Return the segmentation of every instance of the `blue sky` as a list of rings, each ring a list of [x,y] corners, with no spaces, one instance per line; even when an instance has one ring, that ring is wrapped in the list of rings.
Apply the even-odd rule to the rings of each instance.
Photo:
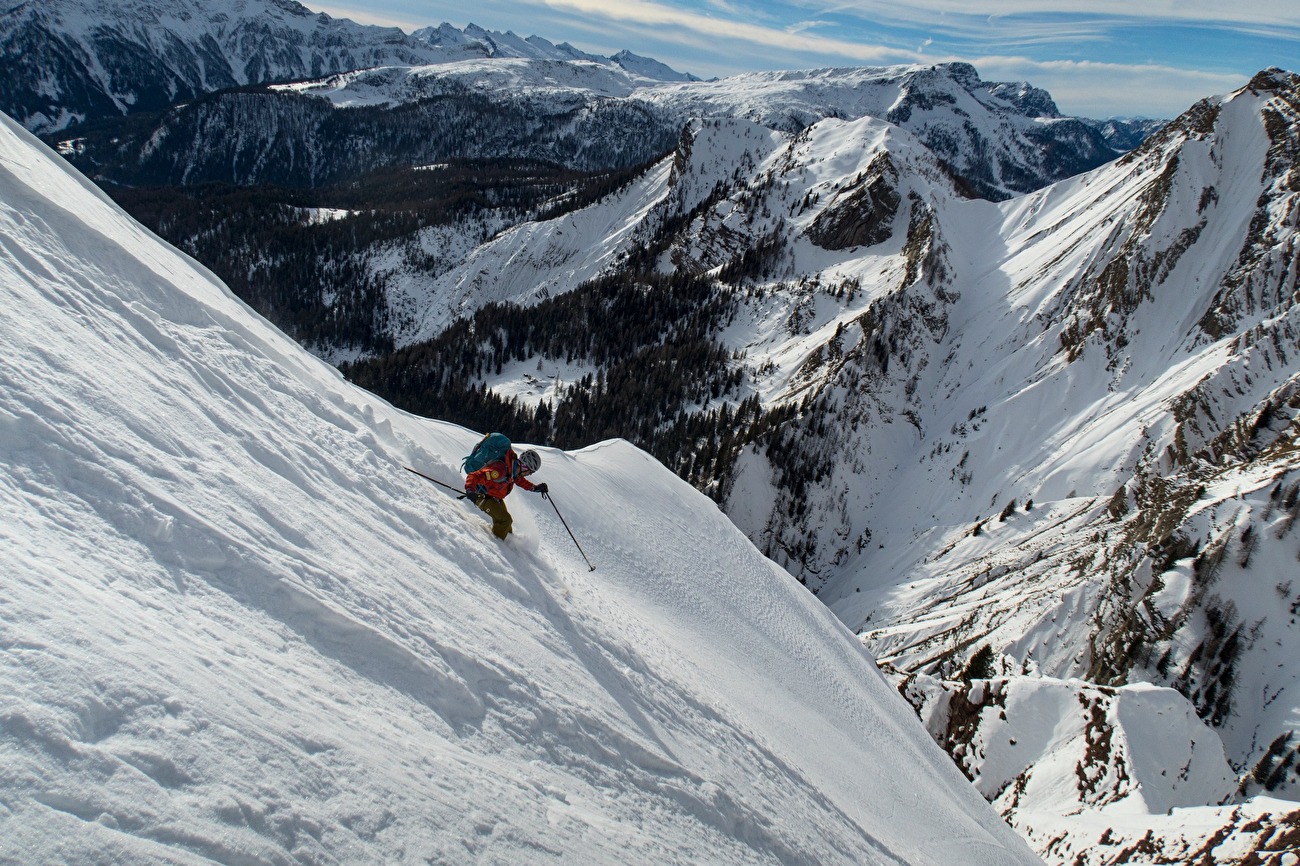
[[[396,25],[407,31],[445,21],[544,37],[602,55],[626,48],[705,78],[753,70],[964,61],[972,62],[985,80],[1023,80],[1051,91],[1063,113],[1093,117],[1128,116],[1173,117],[1202,97],[1237,89],[1260,69],[1274,65],[1300,72],[1300,0],[816,0],[474,0],[307,0],[308,7],[365,23]]]

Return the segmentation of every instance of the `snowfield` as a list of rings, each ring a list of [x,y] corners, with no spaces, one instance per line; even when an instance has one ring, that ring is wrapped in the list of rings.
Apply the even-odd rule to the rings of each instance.
[[[0,861],[19,863],[533,863],[1032,864],[1038,859],[980,797],[832,613],[754,549],[713,504],[641,452],[617,440],[568,454],[544,449],[543,479],[598,570],[587,566],[546,501],[517,491],[510,501],[519,535],[499,545],[475,510],[404,470],[404,464],[456,484],[456,464],[479,434],[407,415],[350,385],[250,311],[201,267],[151,236],[11,120],[0,125],[0,697]]]

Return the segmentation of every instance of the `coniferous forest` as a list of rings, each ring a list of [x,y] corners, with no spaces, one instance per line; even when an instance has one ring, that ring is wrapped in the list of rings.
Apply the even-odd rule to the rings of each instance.
[[[394,348],[384,286],[366,264],[377,244],[409,242],[420,229],[454,223],[483,226],[483,231],[533,218],[551,218],[584,206],[620,188],[644,171],[644,166],[588,173],[534,160],[453,160],[430,170],[401,167],[382,169],[347,182],[316,188],[216,183],[135,187],[106,184],[106,189],[125,209],[160,236],[208,266],[242,299],[301,343],[323,354],[340,349],[367,355],[383,354]],[[420,267],[422,253],[412,244],[407,254]],[[313,218],[311,214],[325,210],[325,218]]]
[[[437,338],[374,358],[340,366],[346,376],[356,383],[417,414],[456,421],[474,429],[511,431],[513,438],[571,449],[610,437],[624,437],[646,449],[697,487],[717,495],[725,494],[730,466],[742,445],[765,437],[792,414],[792,409],[763,410],[757,397],[739,398],[742,375],[736,358],[712,338],[736,311],[735,290],[701,277],[625,274],[588,283],[574,291],[527,308],[495,303],[454,324]],[[535,410],[495,394],[479,383],[509,363],[534,358],[589,364],[599,370],[567,386],[558,401],[540,403]]]

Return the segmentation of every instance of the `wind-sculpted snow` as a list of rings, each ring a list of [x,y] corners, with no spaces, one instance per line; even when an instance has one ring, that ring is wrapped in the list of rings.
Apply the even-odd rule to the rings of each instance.
[[[474,510],[401,468],[406,463],[455,484],[455,464],[478,434],[404,414],[353,387],[253,314],[202,269],[146,232],[7,119],[0,128],[0,429],[0,859],[6,862],[257,863],[1033,863],[1036,858],[978,797],[832,614],[752,548],[709,501],[629,445],[613,440],[570,454],[544,448],[541,474],[598,570],[590,573],[548,503],[520,492],[511,498],[518,536],[500,545]]]

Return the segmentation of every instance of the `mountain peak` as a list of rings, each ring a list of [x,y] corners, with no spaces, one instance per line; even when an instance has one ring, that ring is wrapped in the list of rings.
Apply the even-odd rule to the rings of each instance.
[[[331,17],[323,13],[317,13],[308,8],[296,0],[268,0],[271,4],[290,14],[302,17],[308,17],[319,14],[324,16],[328,19]]]
[[[465,52],[475,52],[482,57],[562,61],[583,61],[618,67],[631,74],[656,81],[680,81],[699,80],[694,77],[677,71],[653,59],[641,57],[625,50],[610,57],[603,57],[585,52],[566,42],[556,44],[535,34],[522,39],[512,31],[501,32],[488,30],[471,22],[462,31],[446,21],[435,28],[431,27],[415,31],[412,37],[437,49],[456,52],[446,60],[460,60]]]
[[[945,72],[955,81],[967,89],[972,90],[979,88],[983,83],[981,78],[975,66],[967,62],[958,61],[940,64],[936,67]]]
[[[1295,90],[1300,89],[1300,75],[1277,67],[1269,67],[1256,74],[1247,85],[1248,89],[1260,92],[1276,92],[1284,90]]]
[[[610,58],[615,64],[632,73],[656,80],[669,82],[674,81],[700,81],[697,77],[688,73],[682,73],[656,60],[638,55],[624,48]]]

